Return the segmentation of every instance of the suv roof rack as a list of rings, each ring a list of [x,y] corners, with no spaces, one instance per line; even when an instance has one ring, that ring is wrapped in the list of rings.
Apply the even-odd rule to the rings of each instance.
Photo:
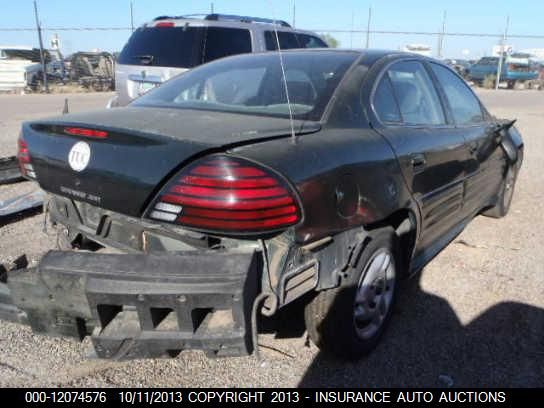
[[[291,27],[290,24],[283,20],[276,20],[264,18],[247,16],[232,15],[224,14],[219,14],[216,13],[212,14],[193,14],[174,16],[169,16],[165,15],[154,18],[153,21],[167,20],[172,19],[181,19],[197,17],[202,17],[206,20],[213,21],[229,21],[234,22],[253,23],[270,24],[274,24],[279,25],[285,27]]]
[[[204,20],[219,21],[234,21],[248,23],[278,24],[284,27],[291,27],[291,25],[286,22],[282,20],[276,20],[264,18],[244,16],[221,14],[213,13],[215,14],[210,14],[205,16]]]

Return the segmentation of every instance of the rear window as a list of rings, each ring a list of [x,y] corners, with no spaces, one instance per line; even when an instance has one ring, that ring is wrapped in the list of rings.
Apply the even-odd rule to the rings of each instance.
[[[296,119],[311,120],[319,120],[333,93],[347,70],[359,55],[355,53],[313,53],[286,53],[283,58],[284,64],[283,70],[277,54],[254,54],[236,58],[222,60],[196,68],[171,80],[133,102],[132,106],[147,106],[217,111],[288,118],[290,109]],[[287,99],[283,77],[284,71],[291,106],[287,103]]]
[[[226,56],[252,52],[250,30],[218,27],[149,27],[141,28],[134,32],[120,54],[118,62],[125,65],[140,65],[190,68]]]
[[[140,28],[134,32],[120,54],[118,63],[128,65],[146,65],[188,68],[201,64],[201,42],[203,35],[204,27],[154,27],[152,28]]]
[[[280,31],[277,32],[278,38],[276,38],[276,31],[265,31],[265,39],[266,49],[270,51],[277,50],[277,44],[279,39],[280,47],[282,49],[315,48],[327,48],[327,44],[318,37],[300,33]]]

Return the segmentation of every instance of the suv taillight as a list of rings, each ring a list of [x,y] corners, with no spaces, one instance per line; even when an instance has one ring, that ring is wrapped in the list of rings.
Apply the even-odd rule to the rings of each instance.
[[[223,155],[215,155],[199,160],[181,171],[160,193],[148,213],[148,217],[157,220],[170,222],[201,230],[238,233],[271,231],[281,229],[295,224],[302,218],[298,202],[291,188],[275,173],[251,162]]]
[[[19,167],[22,175],[31,178],[35,179],[36,175],[32,164],[31,163],[28,146],[24,140],[21,135],[18,140],[18,149],[17,158],[19,163]]]

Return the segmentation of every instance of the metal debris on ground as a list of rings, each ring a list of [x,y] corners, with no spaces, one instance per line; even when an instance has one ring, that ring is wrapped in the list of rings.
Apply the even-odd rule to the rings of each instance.
[[[6,219],[21,213],[38,209],[43,206],[45,194],[42,190],[37,190],[32,192],[17,196],[6,200],[0,201],[0,223]]]
[[[21,174],[18,163],[17,159],[15,156],[0,158],[0,184],[5,184],[12,183],[25,180],[24,179]]]

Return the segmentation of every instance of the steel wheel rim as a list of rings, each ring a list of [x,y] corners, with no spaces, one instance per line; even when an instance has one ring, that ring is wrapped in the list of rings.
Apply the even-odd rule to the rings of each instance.
[[[511,169],[506,176],[505,183],[504,197],[503,205],[505,209],[509,206],[513,196],[514,184],[515,176],[514,178],[514,173]]]
[[[356,333],[359,338],[366,340],[373,337],[380,330],[392,304],[395,287],[396,269],[393,255],[388,249],[382,248],[376,252],[366,264],[355,294],[353,321]]]

